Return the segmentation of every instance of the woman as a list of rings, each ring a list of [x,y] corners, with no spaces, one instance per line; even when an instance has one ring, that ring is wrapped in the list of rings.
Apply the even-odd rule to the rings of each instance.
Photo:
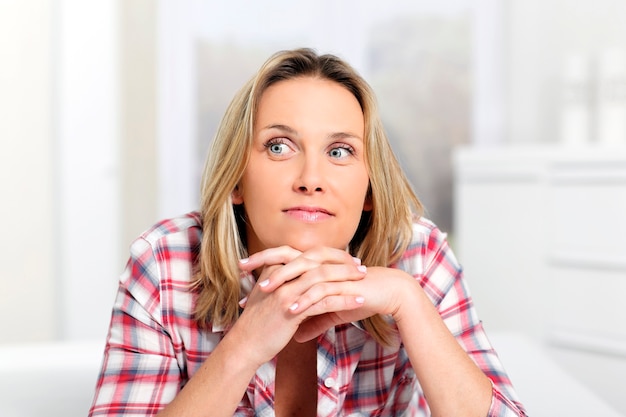
[[[233,415],[321,416],[348,415],[432,415],[481,416],[526,415],[478,320],[461,271],[441,232],[421,215],[421,207],[392,152],[381,125],[371,89],[350,66],[335,57],[304,49],[281,52],[271,57],[234,98],[225,115],[212,146],[203,176],[201,211],[159,223],[134,242],[115,305],[102,370],[90,415],[228,416]]]

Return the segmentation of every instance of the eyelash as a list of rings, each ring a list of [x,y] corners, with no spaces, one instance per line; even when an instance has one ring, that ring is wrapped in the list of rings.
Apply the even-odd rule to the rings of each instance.
[[[338,144],[331,149],[343,149],[347,151],[350,155],[354,155],[355,151],[355,149],[351,146],[347,144]]]
[[[272,146],[277,145],[283,144],[288,146],[287,143],[286,139],[282,138],[273,138],[269,140],[264,144],[264,147],[269,150]]]
[[[282,144],[287,145],[288,147],[287,140],[284,138],[273,138],[269,140],[264,144],[265,148],[269,150],[273,145]],[[355,149],[351,146],[347,144],[334,144],[336,145],[331,148],[331,151],[337,149],[342,149],[346,151],[351,155],[355,155]]]

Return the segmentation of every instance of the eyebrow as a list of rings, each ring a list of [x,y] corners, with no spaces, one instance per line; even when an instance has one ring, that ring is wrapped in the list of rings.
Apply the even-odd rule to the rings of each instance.
[[[275,129],[280,130],[295,136],[299,135],[297,131],[289,126],[281,124],[273,124],[265,127],[261,130],[268,130]],[[336,132],[329,135],[328,138],[334,140],[346,138],[350,138],[350,137],[359,139],[363,140],[361,136],[350,132]]]
[[[288,133],[295,135],[299,134],[296,130],[286,125],[278,124],[273,124],[265,127],[261,130],[270,130],[275,129],[287,132]]]

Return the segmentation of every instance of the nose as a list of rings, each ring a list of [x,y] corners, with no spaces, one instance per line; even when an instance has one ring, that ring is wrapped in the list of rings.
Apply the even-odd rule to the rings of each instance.
[[[302,158],[300,162],[299,172],[294,183],[294,189],[299,192],[307,194],[312,194],[318,192],[323,192],[325,189],[325,173],[322,158],[319,158],[312,155],[308,155]]]

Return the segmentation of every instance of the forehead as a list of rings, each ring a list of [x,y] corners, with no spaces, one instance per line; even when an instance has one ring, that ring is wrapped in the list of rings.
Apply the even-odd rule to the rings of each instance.
[[[267,122],[289,124],[288,122],[305,125],[309,122],[317,121],[325,123],[332,127],[338,128],[343,126],[358,130],[359,135],[363,134],[364,118],[360,103],[351,91],[341,84],[331,80],[317,77],[300,77],[281,81],[271,85],[261,94],[256,111],[255,123],[255,129],[263,128]]]

